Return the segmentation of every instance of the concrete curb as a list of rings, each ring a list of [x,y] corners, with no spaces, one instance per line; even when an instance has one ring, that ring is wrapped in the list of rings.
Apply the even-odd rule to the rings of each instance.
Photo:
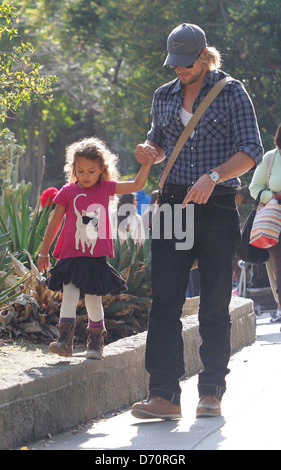
[[[4,450],[18,447],[25,444],[65,430],[92,418],[99,417],[109,411],[121,409],[146,396],[147,392],[148,376],[145,370],[144,363],[146,332],[123,339],[106,346],[104,359],[100,361],[87,360],[83,357],[75,357],[49,365],[41,366],[39,376],[30,375],[23,383],[8,383],[5,389],[0,390],[0,449]],[[255,341],[255,317],[252,300],[237,297],[233,297],[230,308],[232,321],[232,354]],[[183,324],[183,336],[185,347],[186,376],[190,376],[198,372],[201,367],[199,352],[200,337],[198,329],[198,318],[196,313],[198,309],[199,298],[187,299],[182,320]]]

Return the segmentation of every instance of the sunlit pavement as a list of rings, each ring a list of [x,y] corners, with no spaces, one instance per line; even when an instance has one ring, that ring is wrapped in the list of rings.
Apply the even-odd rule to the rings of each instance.
[[[281,352],[281,336],[280,329],[281,323],[271,323],[269,313],[257,317],[257,338],[255,344],[245,348],[232,357],[230,363],[231,372],[227,379],[227,391],[222,402],[223,417],[195,419],[195,410],[198,402],[197,389],[197,376],[182,381],[182,419],[167,421],[158,420],[144,421],[138,420],[131,415],[130,410],[126,410],[106,416],[101,420],[88,423],[57,436],[52,436],[35,444],[30,444],[29,449],[46,450],[142,450],[146,451],[191,450],[281,450],[280,432],[281,414],[279,398],[281,387],[281,370],[279,360]]]

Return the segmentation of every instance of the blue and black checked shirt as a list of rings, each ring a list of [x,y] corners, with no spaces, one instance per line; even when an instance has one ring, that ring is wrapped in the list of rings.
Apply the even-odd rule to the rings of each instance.
[[[234,79],[229,82],[212,103],[200,120],[195,129],[194,135],[187,140],[167,178],[166,183],[189,185],[194,184],[201,175],[223,163],[239,151],[244,152],[253,158],[257,165],[262,161],[263,150],[255,112],[251,100],[242,83]],[[177,79],[162,86],[155,91],[151,112],[153,120],[151,128],[146,138],[155,143],[165,150],[166,157],[165,164],[170,157],[177,141],[184,128],[180,118],[180,111],[183,105],[184,97],[180,80]],[[227,74],[219,70],[207,72],[204,82],[193,106],[193,113],[210,90],[220,79],[224,78]],[[222,183],[226,186],[239,186],[240,182],[239,178],[234,178]]]

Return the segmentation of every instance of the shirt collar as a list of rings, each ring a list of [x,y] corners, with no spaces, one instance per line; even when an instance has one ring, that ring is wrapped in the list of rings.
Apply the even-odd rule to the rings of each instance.
[[[171,93],[174,94],[179,93],[177,92],[182,92],[182,88],[181,83],[178,77],[175,81],[175,84],[173,89]]]
[[[213,71],[208,71],[205,77],[205,79],[203,85],[204,86],[213,87],[218,81],[228,75],[220,70],[215,70]]]

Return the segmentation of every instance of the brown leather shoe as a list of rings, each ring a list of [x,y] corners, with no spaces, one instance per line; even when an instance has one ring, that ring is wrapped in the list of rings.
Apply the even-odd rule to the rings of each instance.
[[[214,396],[210,396],[206,395],[207,396],[201,396],[199,403],[196,410],[196,416],[197,418],[204,417],[212,417],[221,416],[221,403],[219,399]]]
[[[132,408],[131,413],[134,417],[141,419],[150,419],[159,418],[168,420],[171,419],[177,419],[182,417],[181,412],[181,407],[163,398],[159,397],[150,397],[144,402],[138,402],[134,404]]]

